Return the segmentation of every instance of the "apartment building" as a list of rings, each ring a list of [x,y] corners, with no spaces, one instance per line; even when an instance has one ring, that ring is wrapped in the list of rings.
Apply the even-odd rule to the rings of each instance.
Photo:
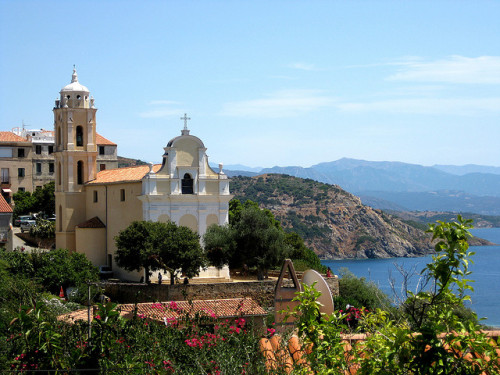
[[[28,191],[32,192],[55,179],[55,140],[54,131],[41,129],[37,130],[30,130],[22,128],[15,128],[10,131],[0,131],[0,152],[1,192],[6,201],[11,203],[12,195],[18,191]],[[97,158],[97,163],[98,170],[113,169],[118,167],[117,152],[117,145],[100,135],[96,133],[96,141],[98,149]]]

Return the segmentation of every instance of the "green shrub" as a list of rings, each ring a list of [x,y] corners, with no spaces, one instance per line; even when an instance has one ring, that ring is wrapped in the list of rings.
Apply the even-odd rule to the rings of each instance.
[[[383,292],[382,292],[374,282],[368,281],[363,277],[359,278],[357,277],[346,268],[342,268],[339,272],[339,296],[334,299],[336,308],[341,309],[345,309],[346,305],[350,305],[359,308],[364,307],[371,311],[373,311],[378,308],[385,310],[391,309],[392,304],[390,298]]]

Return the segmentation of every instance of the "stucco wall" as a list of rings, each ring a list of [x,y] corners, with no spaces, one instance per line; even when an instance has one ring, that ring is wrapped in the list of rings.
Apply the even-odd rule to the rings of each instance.
[[[102,265],[106,265],[106,253],[101,249],[105,249],[106,237],[106,233],[105,228],[81,228],[75,227],[76,242],[78,245],[77,251],[85,254],[92,264],[96,266]]]

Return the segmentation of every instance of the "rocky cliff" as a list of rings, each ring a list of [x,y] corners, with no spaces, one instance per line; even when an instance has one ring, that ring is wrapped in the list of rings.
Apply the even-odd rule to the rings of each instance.
[[[285,175],[268,174],[254,177],[232,177],[231,192],[240,200],[250,199],[259,203],[261,207],[271,210],[285,228],[292,229],[303,237],[307,245],[311,248],[323,259],[349,258],[377,258],[421,256],[431,251],[430,236],[420,229],[405,223],[393,216],[363,205],[360,199],[337,186],[322,183],[309,179],[303,179]]]

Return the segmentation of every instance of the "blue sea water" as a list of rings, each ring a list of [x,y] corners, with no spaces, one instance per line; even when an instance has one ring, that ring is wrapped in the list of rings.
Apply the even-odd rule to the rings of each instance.
[[[469,305],[477,314],[479,318],[487,318],[482,323],[491,326],[500,327],[500,228],[490,228],[486,229],[474,229],[470,231],[476,236],[488,240],[498,245],[492,246],[474,246],[469,249],[476,252],[472,259],[474,263],[469,267],[473,274],[469,277],[476,281],[471,284],[475,289],[471,294],[471,301]],[[364,277],[368,280],[375,282],[379,288],[393,298],[401,298],[401,294],[403,278],[397,268],[399,266],[408,272],[418,274],[431,260],[431,256],[416,258],[400,258],[356,260],[323,260],[323,264],[330,267],[335,274],[339,274],[339,270],[345,267],[358,277]],[[416,274],[408,284],[408,289],[414,291],[417,286],[419,278]],[[391,279],[395,287],[396,294],[391,286]]]

